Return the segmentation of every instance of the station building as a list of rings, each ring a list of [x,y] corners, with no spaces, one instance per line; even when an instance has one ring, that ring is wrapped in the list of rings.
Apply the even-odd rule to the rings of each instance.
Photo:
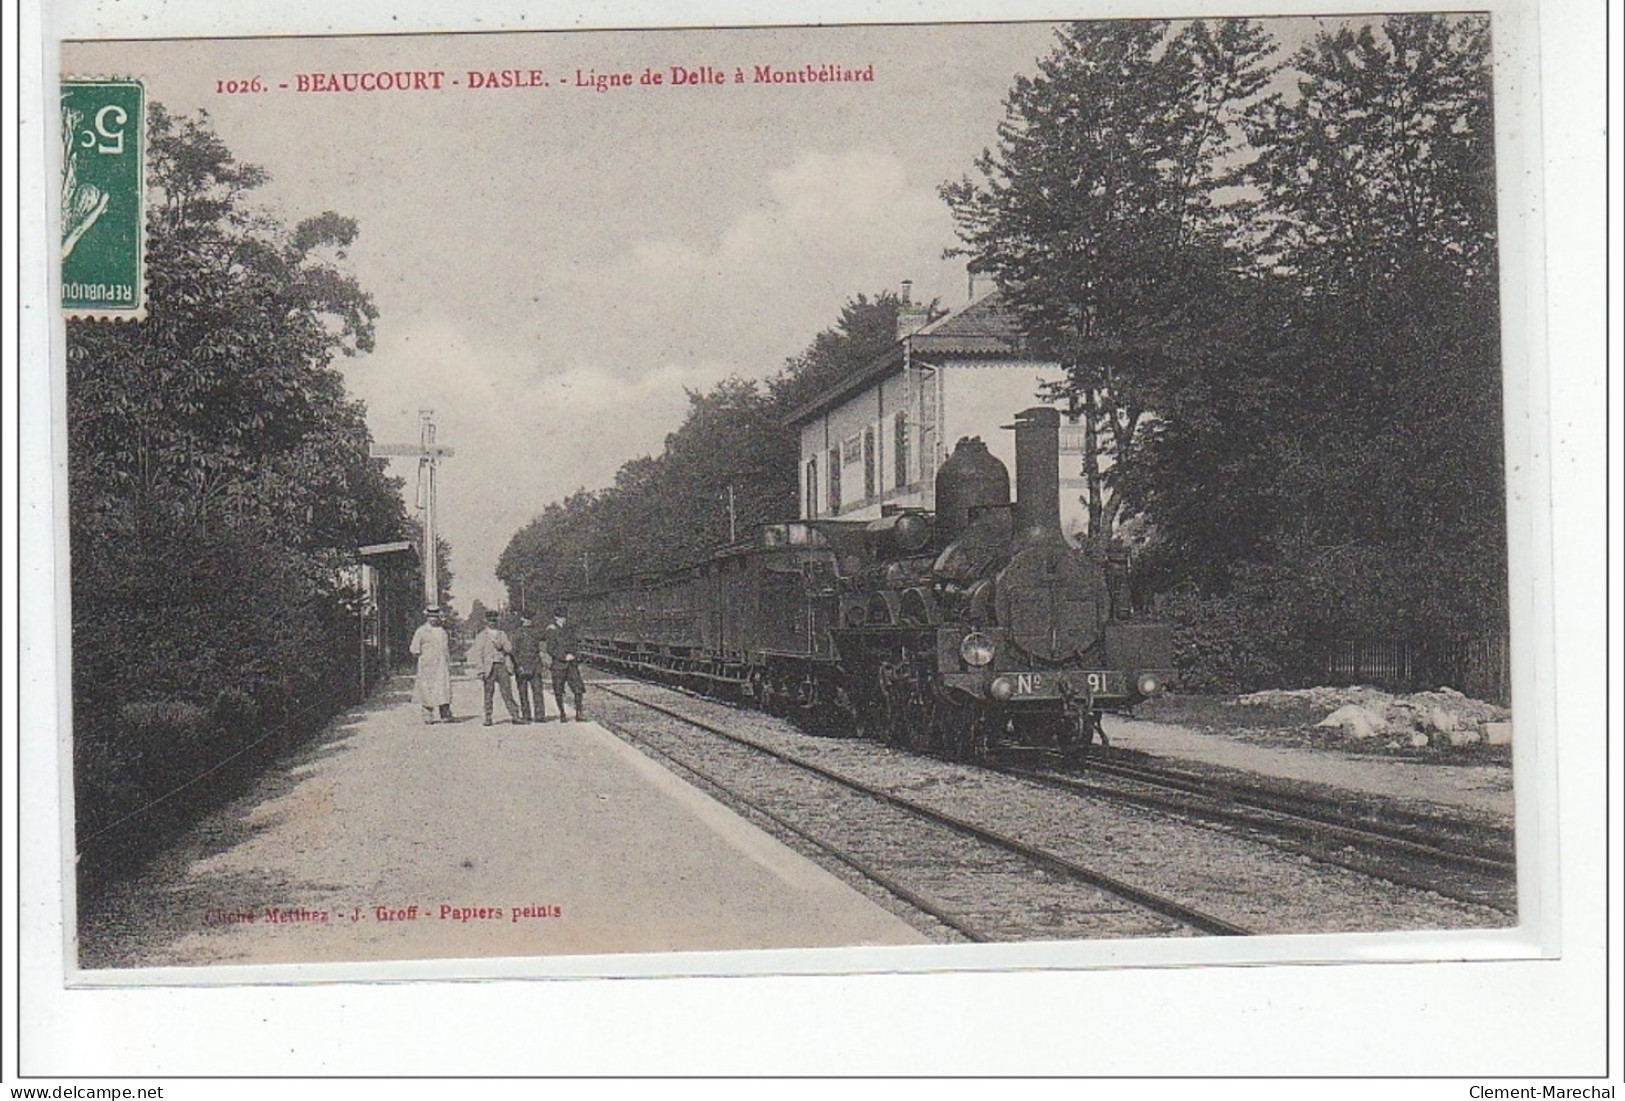
[[[1014,472],[1014,435],[1008,428],[1016,411],[1036,405],[1042,383],[1062,380],[1061,365],[1032,355],[1013,315],[996,289],[928,324],[924,310],[909,303],[905,284],[898,338],[885,354],[791,413],[787,423],[800,437],[800,518],[875,519],[888,507],[934,509],[934,475],[961,437],[977,437]],[[1063,419],[1060,464],[1062,530],[1074,539],[1087,528],[1082,469],[1082,428]]]

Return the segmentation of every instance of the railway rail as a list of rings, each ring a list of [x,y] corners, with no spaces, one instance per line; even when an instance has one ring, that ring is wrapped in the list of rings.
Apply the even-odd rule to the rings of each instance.
[[[1222,777],[1197,775],[1171,768],[1114,761],[1097,749],[1082,772],[1065,755],[1046,751],[1003,754],[991,767],[1009,776],[1091,797],[1115,800],[1246,833],[1310,857],[1416,890],[1427,890],[1455,900],[1515,913],[1516,863],[1509,831],[1489,831],[1495,840],[1485,840],[1486,828],[1451,818],[1360,800],[1312,795]],[[1022,756],[1035,763],[1012,763]]]
[[[1040,777],[902,752],[870,740],[813,736],[753,711],[707,696],[633,680],[616,680],[616,708],[634,700],[639,715],[681,725],[696,739],[686,751],[702,771],[721,744],[766,760],[788,758],[799,772],[811,764],[973,826],[991,830],[1125,884],[1172,899],[1252,934],[1349,932],[1506,927],[1517,915],[1509,831],[1484,821],[1399,804],[1374,794],[1333,792],[1202,766],[1187,771],[1150,767],[1119,750],[1091,753],[1086,774]],[[1058,751],[1030,747],[1010,753],[1033,774],[1063,758]],[[958,881],[975,880],[976,858],[962,854],[943,858]],[[1003,897],[984,887],[989,906],[1002,912],[1023,910],[1020,888]],[[796,796],[768,791],[757,801],[769,815],[795,804]],[[1374,826],[1394,834],[1392,847],[1336,827]],[[1032,938],[1036,931],[994,930],[999,939]],[[1047,933],[1051,937],[1117,935],[1084,931]],[[1197,813],[1204,808],[1233,813],[1233,821]],[[896,826],[876,821],[869,831],[884,836]],[[1152,789],[1152,778],[1166,778],[1175,788]],[[1485,866],[1458,859],[1475,853]]]
[[[668,730],[652,735],[612,720],[607,725],[741,806],[803,840],[910,906],[972,941],[1139,935],[1250,935],[1252,929],[1133,884],[1054,852],[818,765],[600,681],[594,688],[666,719]],[[715,752],[703,754],[669,728],[672,723],[721,741],[737,752],[720,762]],[[966,880],[974,875],[993,890],[967,891]],[[1000,901],[991,913],[986,902],[990,894]]]

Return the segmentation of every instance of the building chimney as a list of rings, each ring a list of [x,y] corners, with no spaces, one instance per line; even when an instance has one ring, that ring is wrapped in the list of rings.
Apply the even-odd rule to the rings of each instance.
[[[1060,412],[1052,407],[1036,407],[1021,411],[1015,417],[1016,483],[1015,519],[1019,539],[1034,542],[1063,539],[1059,508],[1059,434]]]
[[[929,321],[929,315],[925,307],[914,305],[911,300],[913,284],[911,280],[903,280],[900,287],[899,304],[897,315],[897,339],[900,341],[924,328]]]

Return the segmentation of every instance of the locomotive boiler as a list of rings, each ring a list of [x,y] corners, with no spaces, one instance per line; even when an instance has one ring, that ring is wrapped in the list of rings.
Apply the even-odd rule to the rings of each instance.
[[[1015,417],[1016,491],[1012,501],[1008,470],[977,438],[962,439],[935,478],[935,512],[904,508],[870,521],[815,519],[767,526],[756,545],[731,547],[695,567],[580,599],[577,614],[593,660],[613,667],[747,700],[771,712],[797,714],[824,729],[855,732],[956,759],[981,759],[993,744],[1008,741],[1088,748],[1106,710],[1124,710],[1164,689],[1173,666],[1171,630],[1164,624],[1136,620],[1127,600],[1126,561],[1079,551],[1066,542],[1059,521],[1059,413],[1034,407]]]

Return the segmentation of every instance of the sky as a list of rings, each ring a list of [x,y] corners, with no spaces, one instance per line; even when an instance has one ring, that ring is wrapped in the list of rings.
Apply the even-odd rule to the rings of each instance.
[[[846,300],[914,282],[915,296],[956,308],[968,300],[963,261],[943,256],[958,240],[939,185],[974,172],[975,157],[995,142],[1008,88],[1053,46],[1054,23],[165,40],[64,43],[64,75],[137,75],[173,114],[204,112],[233,153],[271,174],[256,201],[289,224],[330,209],[358,220],[361,235],[345,261],[379,308],[376,351],[338,362],[379,443],[416,442],[420,409],[432,409],[440,443],[456,451],[441,467],[437,526],[452,547],[454,605],[501,604],[507,594],[493,572],[508,539],[555,499],[610,484],[623,461],[658,451],[686,412],[685,390],[705,390],[727,377],[768,378],[835,321]],[[439,91],[302,91],[324,73],[441,72]],[[754,82],[756,65],[872,70],[872,81],[793,85]],[[475,90],[469,73],[518,72],[527,86]],[[722,73],[723,85],[677,80],[676,71]],[[596,90],[593,77],[627,73],[632,86]],[[415,462],[394,460],[412,503]],[[258,77],[267,91],[234,94],[229,83]]]

